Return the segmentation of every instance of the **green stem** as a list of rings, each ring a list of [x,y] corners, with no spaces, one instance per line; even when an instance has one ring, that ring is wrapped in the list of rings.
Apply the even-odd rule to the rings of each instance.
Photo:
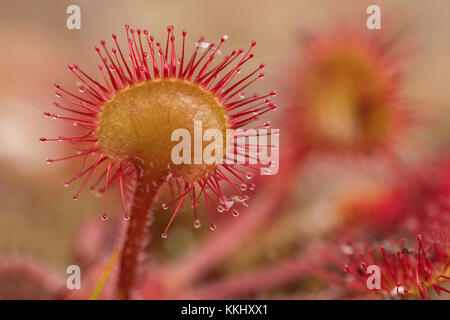
[[[151,209],[154,199],[159,187],[154,186],[151,179],[143,175],[142,172],[137,172],[137,180],[135,192],[131,209],[130,219],[124,244],[122,250],[118,283],[118,295],[119,299],[130,299],[130,295],[136,280],[140,259],[149,237],[149,230],[151,219]]]

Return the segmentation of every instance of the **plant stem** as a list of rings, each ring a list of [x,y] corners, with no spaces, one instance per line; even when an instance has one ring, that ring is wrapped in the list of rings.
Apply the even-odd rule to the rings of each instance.
[[[139,263],[141,260],[141,256],[149,238],[149,228],[151,221],[151,209],[158,187],[154,186],[151,179],[143,175],[142,172],[138,172],[135,192],[131,209],[130,219],[124,244],[122,250],[118,283],[118,295],[119,299],[130,299],[130,293],[134,286],[138,271]]]

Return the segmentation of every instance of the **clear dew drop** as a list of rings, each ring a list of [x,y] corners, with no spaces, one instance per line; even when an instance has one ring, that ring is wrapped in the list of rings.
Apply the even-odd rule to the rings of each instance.
[[[213,231],[217,230],[216,229],[216,225],[215,224],[211,224],[210,226],[210,230]]]
[[[166,239],[168,235],[167,234],[165,231],[164,233],[161,234],[163,235],[161,235],[163,239]]]
[[[125,212],[124,216],[124,220],[129,220],[129,214]]]
[[[105,214],[102,215],[102,220],[104,221],[108,220],[108,216]]]
[[[193,225],[195,226],[193,227],[197,229],[201,227],[201,223],[200,220],[197,219],[195,220]]]
[[[230,200],[231,201],[226,201],[222,204],[224,204],[224,208],[227,212],[234,204],[234,201]]]
[[[74,199],[72,200],[77,200],[78,199],[78,195],[76,194],[74,194],[72,198]]]
[[[256,186],[256,185],[257,184],[254,183],[250,184],[249,189],[251,191],[255,190]]]
[[[69,187],[69,182],[68,181],[64,181],[64,184],[63,182],[64,187],[67,187],[65,188]]]
[[[219,204],[217,207],[217,211],[220,213],[221,213],[226,209],[222,206],[224,205]]]
[[[239,211],[237,209],[233,209],[232,212],[232,213],[234,217],[238,217],[239,215]]]
[[[242,191],[246,191],[247,189],[247,184],[243,183],[240,185],[241,192]]]
[[[247,172],[246,174],[246,178],[249,180],[253,179],[254,175],[252,172]]]
[[[167,210],[169,207],[170,206],[166,203],[163,203],[162,205],[162,209]]]

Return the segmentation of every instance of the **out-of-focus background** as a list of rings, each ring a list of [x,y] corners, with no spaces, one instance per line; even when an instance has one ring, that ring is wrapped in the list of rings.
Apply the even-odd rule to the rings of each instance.
[[[120,214],[107,222],[100,222],[103,200],[84,192],[78,201],[72,201],[72,195],[77,187],[63,188],[63,181],[74,173],[79,163],[75,160],[46,165],[45,157],[69,154],[71,147],[63,143],[39,143],[39,136],[55,137],[68,128],[65,124],[43,116],[42,111],[53,111],[54,91],[51,84],[56,81],[70,88],[75,82],[66,65],[76,63],[92,73],[97,72],[98,58],[93,48],[102,39],[110,41],[111,33],[116,33],[124,40],[124,24],[149,29],[157,38],[164,39],[167,25],[175,25],[175,31],[188,30],[188,40],[194,42],[200,34],[212,42],[225,34],[229,36],[225,49],[246,48],[252,40],[256,40],[255,61],[266,63],[265,78],[253,88],[257,92],[279,89],[275,102],[280,106],[272,119],[273,127],[283,129],[293,74],[296,64],[301,63],[302,55],[301,39],[306,33],[332,30],[343,22],[353,29],[366,32],[366,7],[373,3],[381,6],[383,32],[401,30],[400,44],[406,52],[402,58],[405,84],[402,92],[419,121],[418,125],[403,136],[396,150],[402,160],[411,165],[434,158],[448,151],[450,144],[450,89],[450,37],[449,2],[444,0],[355,1],[309,0],[277,1],[255,0],[129,1],[107,0],[87,1],[43,1],[3,0],[0,5],[0,157],[0,255],[24,257],[35,260],[64,275],[67,266],[74,263],[77,234],[87,224],[95,224],[94,231],[107,233],[100,241],[86,231],[83,248],[99,245],[110,251],[117,242],[113,233],[121,223]],[[349,170],[347,165],[329,158],[308,160],[297,177],[298,181],[286,197],[288,217],[275,222],[263,238],[256,236],[224,263],[220,272],[233,274],[256,267],[270,257],[290,254],[292,248],[319,236],[333,224],[338,213],[337,204],[345,193],[376,189],[389,179],[383,167],[372,163],[371,167]],[[167,241],[156,235],[150,248],[155,261],[175,262],[211,236],[206,227],[196,231],[192,226],[192,217],[188,209],[176,220]],[[71,3],[81,7],[81,30],[66,29],[66,9]],[[156,208],[154,230],[159,236],[170,216]],[[107,204],[112,209],[121,206],[116,197]]]

